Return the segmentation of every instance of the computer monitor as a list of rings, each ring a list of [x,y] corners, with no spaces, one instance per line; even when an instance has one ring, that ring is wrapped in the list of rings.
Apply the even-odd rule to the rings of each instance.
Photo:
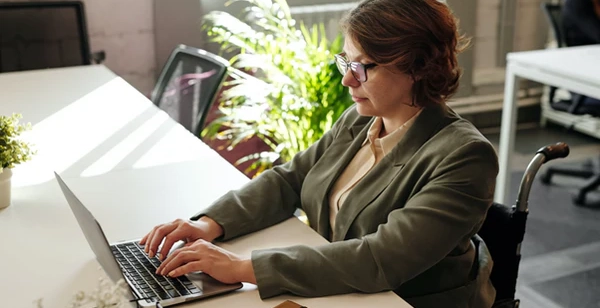
[[[87,29],[83,3],[79,1],[66,1],[64,2],[0,2],[0,72],[7,72],[84,65],[91,63]]]

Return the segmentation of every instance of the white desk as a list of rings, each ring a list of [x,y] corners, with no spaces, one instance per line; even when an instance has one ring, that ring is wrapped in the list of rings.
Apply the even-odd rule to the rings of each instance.
[[[600,97],[600,45],[565,48],[508,53],[507,59],[506,75],[499,150],[499,161],[500,167],[495,192],[495,201],[506,204],[512,204],[515,200],[508,200],[510,184],[511,156],[513,152],[516,129],[516,118],[517,114],[516,99],[519,78],[525,78],[545,84],[559,87],[593,97]]]
[[[67,307],[72,296],[79,290],[90,291],[96,287],[98,277],[105,277],[77,224],[53,176],[53,169],[62,173],[67,183],[103,226],[109,241],[138,238],[156,224],[193,214],[227,191],[243,185],[248,179],[200,141],[153,106],[151,102],[103,66],[83,67],[19,73],[0,74],[0,114],[23,113],[25,121],[34,123],[34,129],[25,137],[35,143],[39,152],[32,161],[19,166],[14,171],[13,204],[0,212],[0,242],[3,246],[0,262],[0,307],[33,307],[32,301],[43,297],[45,307]],[[229,294],[191,303],[184,307],[272,307],[289,298],[310,307],[411,307],[391,292],[372,294],[353,294],[316,298],[299,298],[287,295],[261,301],[254,285],[246,284],[243,289]],[[223,244],[228,250],[247,255],[254,249],[289,246],[296,244],[319,245],[327,241],[296,219],[292,218],[274,227]]]

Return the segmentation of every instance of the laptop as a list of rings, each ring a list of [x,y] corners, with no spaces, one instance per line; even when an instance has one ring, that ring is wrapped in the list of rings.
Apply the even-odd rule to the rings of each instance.
[[[126,290],[128,299],[135,305],[135,301],[140,307],[166,307],[185,302],[225,293],[241,288],[243,283],[229,284],[224,284],[203,273],[192,273],[176,278],[172,278],[155,274],[155,270],[161,263],[156,257],[149,258],[137,241],[126,241],[109,244],[100,225],[91,213],[73,193],[59,175],[55,172],[56,178],[77,221],[98,261],[113,282],[124,281],[130,286]]]

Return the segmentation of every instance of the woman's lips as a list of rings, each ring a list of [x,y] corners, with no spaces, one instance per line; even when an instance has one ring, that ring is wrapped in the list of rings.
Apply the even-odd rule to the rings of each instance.
[[[367,99],[362,97],[352,96],[352,100],[357,103],[363,102],[367,101]]]

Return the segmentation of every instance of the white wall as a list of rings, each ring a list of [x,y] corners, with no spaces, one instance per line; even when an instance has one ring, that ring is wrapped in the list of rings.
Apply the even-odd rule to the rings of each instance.
[[[500,9],[501,0],[478,0],[476,15],[476,31],[474,39],[475,57],[475,69],[490,69],[498,66],[497,62],[498,56],[499,33]],[[514,31],[513,50],[518,51],[538,49],[544,48],[547,39],[548,25],[546,21],[541,8],[541,3],[546,0],[514,0],[516,3],[516,14],[514,22],[515,27]]]
[[[219,9],[234,10],[223,6],[225,0],[83,0],[86,10],[91,51],[105,50],[107,58],[104,64],[148,96],[154,84],[158,73],[171,50],[178,43],[185,43],[217,52],[213,46],[207,46],[200,25],[203,14],[210,10]],[[475,33],[473,38],[474,58],[474,71],[499,68],[497,62],[499,10],[501,0],[477,0],[475,15]],[[523,50],[543,48],[546,37],[547,26],[540,8],[540,0],[517,0],[517,6],[514,45],[514,50]],[[349,2],[345,0],[289,0],[290,5],[305,5],[314,3]]]
[[[153,5],[151,0],[83,0],[86,10],[91,51],[104,50],[107,56],[105,65],[130,83],[145,95],[149,95],[155,83],[156,69],[155,59]]]
[[[498,44],[498,27],[500,8],[500,0],[478,0],[476,15],[476,31],[472,41],[474,50],[474,65],[476,69],[483,69],[496,67],[496,63]]]
[[[153,4],[150,0],[83,0],[86,12],[88,33],[90,38],[90,47],[92,52],[102,50],[106,52],[105,65],[134,86],[145,95],[149,95],[155,82],[156,68],[155,56],[154,35]],[[28,0],[10,0],[14,2],[25,2]]]
[[[541,8],[541,3],[547,0],[518,0],[515,25],[515,30],[514,51],[521,51],[545,48],[544,47],[547,41],[547,37],[549,26]]]

